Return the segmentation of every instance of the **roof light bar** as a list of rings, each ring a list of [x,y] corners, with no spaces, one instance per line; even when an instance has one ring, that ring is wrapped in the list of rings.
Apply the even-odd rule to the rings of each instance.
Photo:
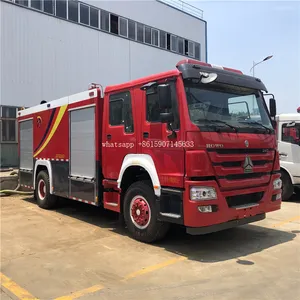
[[[191,59],[185,59],[180,61],[179,61],[176,66],[177,67],[182,64],[193,64],[200,65],[213,68],[222,69],[226,71],[232,72],[240,74],[244,74],[239,70],[238,70],[221,66],[205,63],[197,60]]]

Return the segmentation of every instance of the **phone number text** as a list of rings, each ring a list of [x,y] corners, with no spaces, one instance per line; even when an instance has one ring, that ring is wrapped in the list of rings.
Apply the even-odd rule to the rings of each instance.
[[[194,142],[192,141],[144,141],[139,144],[144,148],[161,148],[165,147],[176,148],[189,148],[194,147]]]

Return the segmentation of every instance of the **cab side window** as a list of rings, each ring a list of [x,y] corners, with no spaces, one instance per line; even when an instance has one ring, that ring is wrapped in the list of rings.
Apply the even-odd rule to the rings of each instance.
[[[148,90],[146,94],[146,120],[153,123],[160,122],[160,113],[159,108],[158,95],[156,91],[152,89],[150,90]]]
[[[133,118],[131,100],[131,96],[129,91],[125,91],[125,92],[118,93],[110,95],[109,102],[109,124],[112,126],[118,126],[122,125],[124,126],[124,130],[126,133],[130,133],[134,132],[134,129]]]
[[[159,102],[158,95],[156,87],[155,87],[148,89],[146,93],[146,119],[147,121],[152,123],[156,123],[160,122],[160,115]],[[171,86],[172,106],[172,111],[174,115],[174,122],[172,123],[173,127],[175,130],[180,128],[180,123],[179,119],[178,106],[177,96],[175,83],[171,81],[170,86]]]
[[[289,123],[284,123],[282,126],[282,141],[285,142],[293,144],[300,145],[300,123],[296,123],[295,126],[291,127],[287,126],[288,124]]]

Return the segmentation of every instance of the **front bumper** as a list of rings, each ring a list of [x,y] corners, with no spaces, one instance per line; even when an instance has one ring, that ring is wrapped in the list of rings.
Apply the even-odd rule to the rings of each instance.
[[[280,174],[272,174],[271,180],[267,186],[261,186],[235,190],[220,190],[220,189],[216,181],[185,181],[185,189],[183,197],[183,204],[184,224],[188,229],[189,232],[211,232],[216,230],[213,228],[230,228],[230,227],[244,224],[255,221],[255,218],[264,215],[268,212],[279,210],[281,206],[281,197],[276,199],[276,194],[281,194],[281,190],[273,190],[273,181],[278,178],[280,178]],[[200,200],[196,201],[190,200],[190,188],[193,186],[207,186],[214,187],[217,193],[217,199],[213,200]],[[245,207],[233,206],[229,207],[226,197],[247,195],[255,193],[263,193],[262,199],[254,204],[256,205],[245,205]],[[216,208],[213,212],[199,212],[198,206],[206,206],[210,205]],[[208,226],[216,226],[209,229]]]
[[[265,213],[258,215],[241,219],[234,220],[223,223],[207,226],[196,228],[198,227],[187,227],[186,230],[187,233],[193,235],[201,235],[205,234],[219,231],[247,224],[265,219],[266,215]]]

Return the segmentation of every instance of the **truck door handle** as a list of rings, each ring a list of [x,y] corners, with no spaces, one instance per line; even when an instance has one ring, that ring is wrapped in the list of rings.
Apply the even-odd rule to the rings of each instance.
[[[144,138],[148,138],[149,137],[149,133],[148,132],[144,132],[143,135]]]
[[[282,152],[278,154],[281,156],[287,157],[288,155],[289,154],[285,153]]]
[[[112,134],[107,134],[107,139],[110,140],[112,136],[110,135]]]

